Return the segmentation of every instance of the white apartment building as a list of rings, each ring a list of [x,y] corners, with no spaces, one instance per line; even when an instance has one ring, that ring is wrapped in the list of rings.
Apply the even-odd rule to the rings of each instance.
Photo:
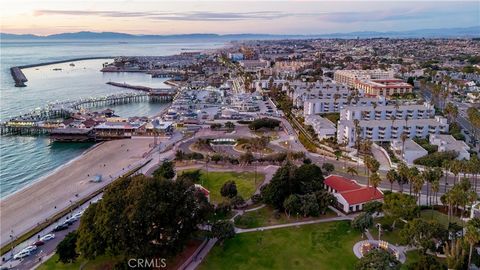
[[[336,125],[329,120],[318,115],[309,115],[305,116],[305,124],[310,125],[312,126],[320,140],[331,137],[334,137],[336,132]]]
[[[360,129],[360,138],[375,141],[385,142],[400,139],[402,134],[406,134],[410,139],[415,137],[424,138],[428,135],[447,133],[449,128],[446,117],[435,116],[435,118],[423,119],[395,120],[359,120],[358,125]],[[345,143],[349,146],[353,146],[356,140],[355,123],[354,119],[350,120],[341,119],[338,124],[337,133],[337,141]]]
[[[398,140],[393,140],[391,144],[391,148],[398,153],[401,153],[403,161],[404,161],[409,165],[413,165],[414,160],[415,160],[428,154],[428,151],[426,150],[414,141],[412,139],[408,139],[403,142],[401,141],[403,140],[396,139]]]
[[[310,99],[336,99],[343,98],[345,99],[353,93],[349,88],[341,84],[337,84],[333,82],[324,83],[316,82],[317,83],[305,84],[291,84],[283,86],[283,90],[286,91],[290,98],[291,98],[294,105],[300,108],[304,106],[304,102]],[[361,94],[358,95],[361,96]]]
[[[345,120],[352,120],[356,119],[361,120],[390,120],[394,119],[399,120],[405,120],[408,116],[408,120],[413,119],[424,119],[433,118],[435,111],[433,105],[426,103],[419,105],[414,104],[412,105],[387,105],[383,102],[378,102],[373,106],[347,106],[341,111],[340,115],[340,119]]]
[[[386,101],[384,97],[378,96],[380,97],[372,97],[370,98],[362,97],[357,100],[356,99],[340,98],[335,100],[334,98],[323,98],[309,99],[305,101],[303,105],[304,111],[304,115],[317,114],[344,111],[343,109],[347,107],[349,108],[354,105],[360,108],[366,108],[367,111],[369,107],[372,108],[373,104],[381,105],[385,105]]]
[[[465,142],[458,140],[457,140],[451,135],[440,135],[436,134],[438,135],[433,135],[429,137],[429,140],[430,144],[439,146],[438,147],[438,151],[440,152],[449,151],[454,151],[458,153],[457,159],[460,160],[464,160],[462,159],[469,160],[470,158],[470,154],[469,152],[470,148]]]

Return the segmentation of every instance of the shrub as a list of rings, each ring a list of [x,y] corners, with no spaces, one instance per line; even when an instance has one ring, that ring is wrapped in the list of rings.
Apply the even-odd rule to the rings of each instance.
[[[414,159],[414,164],[419,165],[421,165],[429,167],[442,167],[444,160],[454,160],[458,155],[458,153],[454,151],[446,151],[444,152],[435,152],[419,158],[415,160]]]

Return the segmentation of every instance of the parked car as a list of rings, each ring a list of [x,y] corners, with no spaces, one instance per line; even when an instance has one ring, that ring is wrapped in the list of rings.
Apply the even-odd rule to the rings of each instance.
[[[41,246],[45,244],[46,243],[40,240],[33,243],[33,245],[37,247]]]
[[[37,246],[35,245],[32,245],[28,246],[21,251],[27,251],[32,252],[36,250],[37,248]]]
[[[54,226],[53,232],[61,231],[66,229],[70,226],[69,225],[64,223],[59,225],[58,224],[55,228]]]
[[[47,234],[43,236],[38,240],[45,242],[51,240],[55,238],[55,234]]]
[[[26,257],[30,255],[31,253],[32,252],[22,250],[22,251],[14,255],[13,259],[16,260],[18,260]]]

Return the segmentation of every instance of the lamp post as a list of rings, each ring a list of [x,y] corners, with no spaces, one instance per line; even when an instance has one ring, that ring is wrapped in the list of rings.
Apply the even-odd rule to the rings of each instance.
[[[381,231],[381,225],[382,224],[378,223],[376,225],[378,229],[378,241],[380,241]]]

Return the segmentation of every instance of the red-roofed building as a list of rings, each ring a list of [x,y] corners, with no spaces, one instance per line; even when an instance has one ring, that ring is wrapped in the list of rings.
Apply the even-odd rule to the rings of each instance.
[[[201,185],[199,184],[194,184],[195,188],[204,194],[208,201],[210,201],[210,195],[209,197],[210,193],[209,190],[208,190]]]
[[[341,176],[331,175],[326,178],[324,182],[326,189],[336,197],[337,201],[336,207],[340,209],[346,213],[354,212],[362,210],[365,203],[372,201],[383,201],[383,193],[377,188],[372,187],[368,187],[360,185],[355,181]]]

